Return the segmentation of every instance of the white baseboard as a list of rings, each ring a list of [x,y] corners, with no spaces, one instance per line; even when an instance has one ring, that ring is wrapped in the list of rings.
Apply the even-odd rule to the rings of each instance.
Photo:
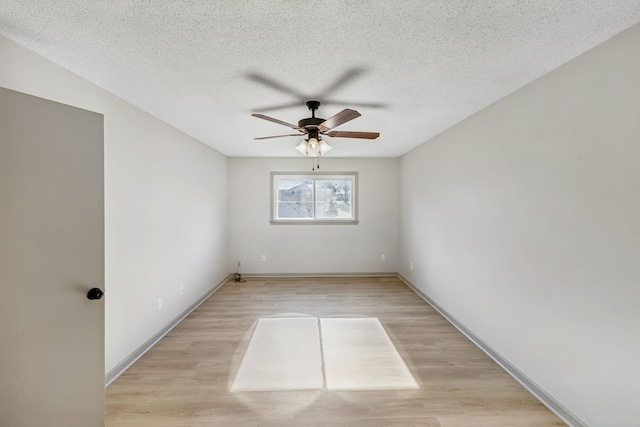
[[[396,275],[404,282],[418,295],[437,311],[472,342],[500,366],[551,411],[570,427],[587,427],[589,426],[541,388],[533,381],[518,369],[480,338],[472,332],[462,323],[435,302],[427,295],[400,274]]]
[[[344,278],[357,277],[399,277],[397,272],[376,272],[372,273],[367,273],[250,273],[242,274],[242,277],[261,278],[305,278],[309,277],[313,278],[318,277],[335,278],[346,277]]]
[[[227,281],[233,276],[229,275],[215,286],[202,297],[195,302],[163,328],[107,373],[105,379],[105,387],[107,387],[148,351],[170,331],[207,299]]]

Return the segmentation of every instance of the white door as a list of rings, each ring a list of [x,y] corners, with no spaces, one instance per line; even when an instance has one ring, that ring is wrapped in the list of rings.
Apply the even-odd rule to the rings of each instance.
[[[93,287],[102,288],[104,283],[104,214],[103,115],[0,88],[0,425],[16,427],[83,427],[104,426],[104,299],[88,300],[87,293]]]

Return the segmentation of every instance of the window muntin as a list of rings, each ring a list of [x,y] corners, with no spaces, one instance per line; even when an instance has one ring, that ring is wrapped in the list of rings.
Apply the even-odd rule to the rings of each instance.
[[[271,223],[357,223],[357,207],[356,203],[357,181],[357,174],[353,172],[349,173],[315,173],[310,175],[306,174],[274,173],[272,175],[272,208]]]

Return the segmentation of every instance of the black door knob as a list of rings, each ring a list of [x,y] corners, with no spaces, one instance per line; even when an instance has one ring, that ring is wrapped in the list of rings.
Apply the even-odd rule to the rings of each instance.
[[[93,288],[87,292],[87,298],[90,300],[98,300],[102,298],[104,294],[104,293],[101,289],[97,288]]]

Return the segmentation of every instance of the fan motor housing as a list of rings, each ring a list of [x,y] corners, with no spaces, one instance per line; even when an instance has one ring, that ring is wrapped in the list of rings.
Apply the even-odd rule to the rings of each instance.
[[[319,125],[325,121],[325,119],[321,118],[312,117],[310,118],[303,119],[298,121],[298,127],[305,128],[315,128]]]
[[[311,100],[306,102],[307,106],[312,113],[312,117],[300,120],[298,123],[298,127],[308,129],[317,129],[319,125],[325,121],[325,119],[315,117],[315,112],[319,107],[321,103],[316,100]]]

